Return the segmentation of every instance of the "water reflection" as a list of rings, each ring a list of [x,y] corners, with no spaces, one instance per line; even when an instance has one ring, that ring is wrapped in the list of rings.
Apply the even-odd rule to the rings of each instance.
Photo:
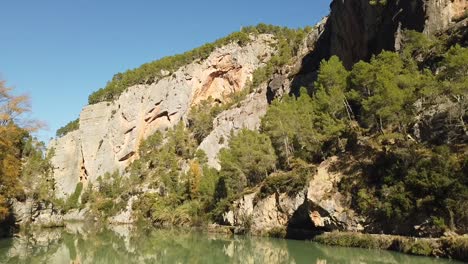
[[[50,264],[59,263],[315,263],[319,264],[342,263],[457,263],[446,260],[416,257],[385,251],[378,251],[357,249],[328,247],[309,242],[250,237],[230,237],[221,235],[181,230],[138,229],[127,226],[119,226],[108,228],[86,227],[77,224],[68,226],[64,229],[51,229],[35,231],[29,234],[6,240],[0,240],[0,263],[46,263]]]

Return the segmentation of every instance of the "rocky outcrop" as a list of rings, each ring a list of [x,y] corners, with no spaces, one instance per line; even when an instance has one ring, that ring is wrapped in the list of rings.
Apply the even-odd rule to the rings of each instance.
[[[67,226],[71,223],[69,222],[82,222],[88,219],[89,215],[89,208],[85,208],[83,209],[72,209],[67,212],[63,215],[63,219],[65,222]]]
[[[64,218],[62,213],[58,210],[50,203],[38,202],[32,199],[27,199],[25,202],[21,202],[14,200],[12,202],[12,206],[11,206],[17,225],[22,226],[54,227],[59,227],[64,226]]]
[[[274,51],[271,45],[274,40],[271,35],[258,35],[252,42],[242,47],[235,43],[216,49],[208,58],[196,61],[185,66],[152,84],[138,85],[130,87],[115,102],[103,102],[85,107],[80,115],[80,129],[65,136],[52,141],[49,148],[55,148],[55,155],[52,161],[55,169],[54,174],[57,184],[59,198],[68,195],[74,191],[78,182],[94,181],[103,174],[117,170],[122,171],[132,161],[137,157],[139,142],[157,130],[163,131],[186,119],[191,106],[211,96],[218,101],[224,101],[227,95],[243,89],[252,76],[253,71],[268,61]]]
[[[79,182],[95,181],[100,175],[117,170],[121,172],[137,157],[139,142],[157,130],[163,131],[186,119],[190,107],[209,97],[223,102],[228,94],[242,90],[251,79],[253,71],[268,61],[275,51],[270,45],[274,40],[271,35],[261,35],[245,47],[241,47],[234,43],[216,50],[205,60],[195,62],[181,68],[172,74],[166,72],[164,77],[155,84],[132,86],[114,102],[104,102],[85,107],[80,116],[80,129],[51,142],[50,147],[55,149],[55,155],[52,161],[55,167],[54,174],[58,187],[58,197],[66,196],[73,192]],[[259,129],[261,117],[265,114],[269,104],[273,98],[289,92],[289,88],[293,78],[300,68],[302,57],[315,48],[316,41],[323,32],[326,19],[323,19],[312,31],[301,45],[294,63],[279,70],[275,75],[279,81],[267,83],[263,84],[250,94],[240,103],[218,115],[213,122],[213,130],[198,147],[206,152],[210,166],[219,168],[217,157],[219,150],[227,146],[231,132],[235,133],[243,128]]]
[[[433,34],[439,31],[448,29],[451,25],[462,18],[467,16],[468,8],[468,1],[466,0],[427,0],[423,2],[426,14],[425,26],[424,31],[429,34]]]
[[[136,222],[136,221],[132,207],[135,200],[139,199],[138,198],[137,196],[132,196],[128,199],[126,207],[115,215],[109,218],[108,221],[111,225],[132,224]]]
[[[429,142],[433,144],[464,144],[468,143],[468,128],[465,123],[468,119],[468,111],[465,110],[468,103],[463,100],[453,102],[450,98],[441,96],[437,99],[437,103],[426,107],[421,100],[416,103],[417,114],[415,122],[412,128],[412,133],[417,141],[424,142]]]
[[[331,5],[331,12],[325,27],[325,31],[320,37],[316,44],[316,49],[304,58],[301,71],[296,78],[294,88],[297,89],[301,85],[312,87],[315,73],[322,59],[326,59],[333,55],[337,55],[348,69],[356,62],[360,60],[369,60],[373,54],[377,54],[384,50],[396,50],[400,49],[401,30],[408,29],[433,34],[439,31],[447,29],[464,16],[468,7],[467,0],[416,0],[412,1],[390,0],[384,5],[379,4],[373,5],[369,4],[369,0],[334,0]]]
[[[216,117],[213,124],[214,129],[200,144],[199,149],[203,150],[207,155],[209,165],[215,168],[220,169],[217,156],[220,150],[228,145],[231,132],[235,133],[241,129],[246,128],[252,130],[257,130],[260,125],[261,117],[265,115],[268,107],[268,103],[266,99],[266,89],[262,89],[257,93],[251,94],[236,107],[223,112]]]
[[[82,174],[85,174],[86,170],[84,166],[83,154],[81,147],[81,140],[79,131],[73,131],[61,138],[53,141],[50,143],[49,148],[54,150],[55,154],[52,159],[52,163],[54,167],[54,178],[59,191],[55,192],[59,196],[71,193],[75,190],[77,183],[82,179]]]
[[[276,193],[258,201],[255,198],[257,193],[246,194],[240,199],[233,203],[233,209],[224,214],[224,219],[227,224],[235,226],[250,226],[252,233],[265,233],[276,228],[285,228],[289,230],[297,229],[313,231],[328,231],[332,230],[363,231],[363,227],[364,219],[356,214],[349,206],[349,200],[337,190],[337,184],[341,179],[341,173],[331,172],[330,168],[337,158],[333,157],[325,161],[320,164],[317,171],[303,191],[292,196],[285,193]]]
[[[301,65],[301,61],[304,56],[315,49],[315,44],[317,40],[323,32],[325,23],[328,20],[325,18],[316,25],[304,40],[300,46],[297,54],[292,63],[283,67],[276,72],[268,82],[256,87],[256,91],[250,94],[239,104],[219,114],[213,121],[213,130],[200,144],[199,149],[203,150],[207,155],[209,165],[218,169],[220,168],[217,155],[221,149],[228,146],[229,140],[231,133],[236,133],[244,128],[252,130],[257,130],[260,126],[261,119],[266,113],[268,106],[273,99],[289,93],[292,81],[294,77],[299,71]]]
[[[66,225],[70,222],[82,222],[87,220],[89,209],[86,208],[82,209],[72,209],[65,212],[62,210],[55,207],[54,204],[45,202],[39,202],[33,199],[29,198],[24,201],[12,200],[11,203],[12,214],[16,225],[20,227],[36,227],[40,228],[49,227],[62,227]]]
[[[363,59],[368,60],[373,54],[377,54],[383,50],[397,50],[400,46],[401,31],[407,28],[432,34],[449,28],[458,20],[466,15],[468,5],[466,0],[446,0],[388,1],[387,5],[370,5],[368,0],[355,0],[353,1],[332,1],[330,16],[321,20],[304,41],[293,63],[285,66],[272,76],[266,85],[259,87],[258,94],[252,94],[237,107],[223,112],[214,120],[212,133],[204,139],[199,148],[207,153],[210,166],[219,168],[217,157],[219,150],[227,146],[231,132],[235,133],[243,128],[252,129],[259,129],[261,117],[266,113],[267,106],[273,100],[291,92],[297,92],[301,86],[312,87],[320,61],[333,55],[338,55],[348,68],[356,62]]]

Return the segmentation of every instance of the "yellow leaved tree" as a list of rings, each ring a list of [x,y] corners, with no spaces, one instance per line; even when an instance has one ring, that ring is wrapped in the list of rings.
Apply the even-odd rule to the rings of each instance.
[[[19,179],[21,172],[21,160],[23,143],[29,132],[38,128],[37,123],[21,120],[21,115],[30,111],[29,97],[25,95],[16,96],[12,94],[13,89],[6,86],[6,82],[0,79],[0,220],[5,219],[9,215],[8,204],[8,199],[16,197],[22,193],[22,188]]]

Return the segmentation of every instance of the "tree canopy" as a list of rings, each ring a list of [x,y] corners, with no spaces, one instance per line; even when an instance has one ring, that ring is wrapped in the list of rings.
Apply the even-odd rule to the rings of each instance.
[[[0,221],[9,215],[7,200],[21,194],[22,190],[19,179],[21,174],[22,163],[21,163],[23,143],[28,134],[28,129],[35,128],[21,119],[21,115],[29,111],[29,98],[24,95],[17,96],[13,95],[13,89],[6,86],[5,81],[0,81]]]
[[[249,186],[253,186],[259,183],[268,176],[267,175],[275,169],[277,159],[269,137],[258,132],[245,129],[243,129],[236,134],[232,136],[229,143],[229,148],[221,150],[220,154],[221,174],[223,176],[227,179],[229,179],[231,188],[235,193],[243,190],[244,187]]]

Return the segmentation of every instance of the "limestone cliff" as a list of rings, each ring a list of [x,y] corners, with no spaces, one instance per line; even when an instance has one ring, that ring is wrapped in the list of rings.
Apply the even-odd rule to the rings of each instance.
[[[312,89],[320,61],[336,54],[348,68],[360,60],[368,60],[372,55],[377,54],[383,50],[396,50],[400,48],[401,34],[402,30],[407,29],[433,34],[450,29],[460,20],[466,19],[468,5],[466,1],[435,0],[405,1],[388,1],[387,5],[370,5],[368,0],[341,1],[336,0],[331,3],[331,14],[319,27],[324,29],[309,43],[310,51],[303,59],[299,70],[288,73],[279,73],[272,77],[268,87],[269,97],[278,97],[289,92],[294,92],[303,85]],[[308,229],[312,231],[329,230],[340,230],[363,231],[365,220],[350,209],[350,204],[344,195],[337,191],[336,186],[340,181],[342,175],[329,172],[331,160],[327,160],[319,166],[319,170],[302,192],[292,197],[284,193],[277,193],[260,200],[255,199],[257,192],[245,195],[240,199],[235,201],[232,209],[224,215],[226,223],[237,226],[244,226],[251,223],[253,232],[261,233],[278,228],[290,228]],[[461,26],[466,28],[466,22]]]
[[[52,161],[55,167],[54,176],[58,185],[59,196],[65,196],[73,192],[78,182],[94,181],[107,172],[122,171],[137,157],[139,142],[159,130],[163,131],[186,119],[190,107],[211,96],[221,102],[232,92],[243,90],[250,79],[254,70],[264,65],[276,51],[270,44],[275,40],[271,35],[260,35],[244,47],[233,43],[215,50],[208,58],[194,62],[182,67],[173,73],[163,72],[164,77],[151,84],[143,84],[130,87],[114,102],[103,102],[85,107],[81,113],[79,129],[53,141],[50,146],[56,154]],[[219,168],[217,156],[221,148],[228,146],[230,134],[244,128],[259,129],[261,117],[265,114],[271,100],[294,91],[301,86],[312,88],[318,66],[321,60],[337,54],[347,67],[360,60],[366,60],[383,50],[399,50],[401,30],[412,29],[429,34],[446,29],[466,15],[467,0],[417,0],[411,1],[391,0],[385,5],[370,6],[369,0],[334,0],[331,5],[331,15],[314,27],[302,44],[294,62],[279,69],[265,82],[259,86],[240,103],[221,113],[214,119],[212,132],[201,142],[199,148],[206,152],[209,166]],[[343,175],[329,171],[333,158],[319,165],[318,171],[303,191],[294,196],[278,193],[273,194],[263,199],[255,200],[256,193],[247,194],[233,204],[234,209],[225,214],[225,221],[232,225],[244,225],[246,221],[252,221],[254,231],[259,232],[285,226],[325,230],[362,230],[362,219],[351,210],[347,198],[335,188]],[[131,204],[113,221],[125,222],[131,210]]]
[[[185,119],[191,106],[210,96],[222,102],[226,95],[243,89],[255,70],[269,60],[274,51],[270,44],[273,40],[271,35],[260,35],[246,46],[242,47],[235,43],[216,49],[207,59],[199,60],[182,67],[173,73],[163,72],[164,77],[154,83],[131,86],[114,102],[103,102],[85,107],[80,115],[80,129],[51,142],[50,147],[55,149],[56,154],[53,161],[55,168],[55,176],[59,189],[59,196],[70,194],[78,182],[92,181],[107,172],[121,171],[136,158],[138,146],[141,140],[158,130],[164,130]],[[210,165],[218,167],[216,154],[227,142],[231,130],[235,131],[243,127],[257,129],[271,99],[303,86],[312,86],[315,72],[321,59],[337,54],[348,67],[360,59],[366,59],[384,49],[393,50],[398,48],[398,37],[401,29],[413,29],[430,33],[447,28],[450,24],[466,14],[467,4],[466,0],[444,0],[390,1],[384,6],[371,6],[368,0],[355,0],[353,1],[332,1],[330,16],[319,23],[303,44],[295,64],[285,67],[272,77],[267,87],[260,87],[238,107],[223,112],[214,120],[214,130],[201,144],[200,148],[208,154]]]
[[[216,49],[207,59],[199,60],[182,67],[175,72],[164,77],[155,83],[130,87],[115,102],[103,102],[85,107],[80,115],[80,128],[66,135],[51,142],[50,147],[55,149],[55,156],[52,161],[55,167],[54,174],[59,189],[58,196],[64,196],[73,192],[78,182],[94,181],[103,174],[117,170],[122,171],[131,161],[135,159],[140,141],[158,130],[164,130],[185,119],[191,106],[210,96],[219,101],[223,101],[226,95],[243,89],[251,78],[253,71],[268,61],[274,51],[270,44],[274,41],[271,35],[260,35],[244,47],[235,43]]]
[[[315,44],[317,40],[323,32],[325,23],[328,20],[325,18],[317,24],[303,41],[300,46],[298,53],[294,59],[292,64],[286,65],[280,69],[272,76],[268,82],[261,85],[236,107],[223,112],[216,117],[213,124],[214,129],[201,143],[199,147],[207,154],[209,165],[219,169],[217,155],[222,148],[227,146],[231,131],[235,133],[243,128],[254,130],[259,128],[261,119],[265,114],[269,104],[273,98],[289,93],[292,80],[297,73],[301,66],[301,61],[304,56],[315,49]]]

